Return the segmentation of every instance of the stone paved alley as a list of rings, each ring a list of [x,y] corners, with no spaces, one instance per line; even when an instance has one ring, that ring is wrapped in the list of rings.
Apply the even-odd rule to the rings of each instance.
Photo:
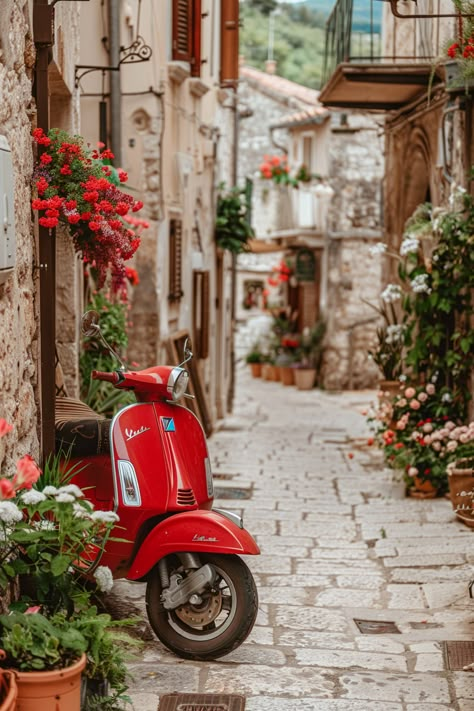
[[[420,501],[405,498],[366,441],[367,429],[360,411],[371,399],[373,393],[330,394],[318,391],[303,392],[268,381],[254,380],[242,368],[239,372],[235,412],[209,442],[217,488],[238,487],[251,490],[250,500],[217,499],[217,506],[243,512],[246,526],[256,537],[263,554],[246,559],[256,578],[260,601],[257,623],[244,646],[217,662],[203,663],[179,660],[156,642],[148,641],[138,660],[129,666],[135,678],[130,689],[135,711],[157,711],[160,694],[174,692],[241,693],[247,697],[246,711],[407,711],[474,711],[474,672],[445,671],[442,640],[474,640],[474,603],[468,598],[467,583],[473,574],[474,532],[455,522],[448,500]],[[361,634],[352,619],[394,621],[402,634]],[[144,586],[118,582],[115,593],[142,608]]]

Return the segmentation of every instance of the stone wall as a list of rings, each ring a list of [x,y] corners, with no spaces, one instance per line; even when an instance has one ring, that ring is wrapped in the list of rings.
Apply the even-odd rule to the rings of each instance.
[[[0,133],[6,137],[12,152],[14,179],[14,200],[16,247],[16,261],[14,273],[0,288],[0,415],[14,426],[14,433],[0,440],[0,464],[7,469],[11,466],[11,460],[26,453],[39,454],[36,428],[37,408],[36,400],[38,379],[37,363],[38,357],[38,306],[36,302],[36,273],[33,268],[36,257],[30,208],[30,182],[33,166],[30,117],[33,109],[31,96],[32,72],[35,55],[28,18],[28,4],[23,0],[4,0],[0,5]]]
[[[334,113],[332,117],[329,169],[329,182],[334,191],[329,214],[326,263],[327,295],[327,335],[322,377],[323,385],[328,389],[364,388],[374,386],[379,378],[378,370],[368,358],[368,351],[375,342],[378,319],[377,313],[365,301],[378,305],[382,286],[382,263],[380,258],[370,256],[369,248],[382,239],[382,186],[384,169],[383,148],[383,135],[379,117],[355,113],[347,115]]]

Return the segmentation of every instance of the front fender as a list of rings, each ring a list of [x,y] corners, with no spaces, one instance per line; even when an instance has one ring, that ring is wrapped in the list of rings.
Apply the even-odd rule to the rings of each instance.
[[[220,513],[208,510],[193,510],[174,515],[159,523],[146,537],[130,567],[127,579],[136,580],[146,575],[160,559],[172,553],[179,552],[196,552],[257,555],[260,551],[256,543],[250,534]]]

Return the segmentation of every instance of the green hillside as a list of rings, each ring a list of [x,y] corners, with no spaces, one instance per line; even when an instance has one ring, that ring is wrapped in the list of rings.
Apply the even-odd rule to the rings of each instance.
[[[300,21],[297,6],[282,6],[273,21],[274,33],[273,57],[277,63],[277,73],[291,80],[313,88],[320,88],[324,49],[324,17],[317,11],[309,13],[305,21]],[[257,8],[252,6],[248,1],[241,3],[241,15],[242,25],[240,35],[240,52],[244,57],[246,63],[263,70],[269,54],[269,17]]]
[[[277,73],[283,77],[319,90],[324,58],[326,21],[335,4],[335,0],[309,0],[299,3],[278,3],[274,0],[243,0],[240,5],[242,23],[240,52],[244,57],[246,63],[263,70],[267,59],[272,51],[269,47],[270,25],[273,24],[273,57],[277,63]],[[366,33],[372,28],[374,32],[380,31],[382,2],[367,0],[353,0],[353,11],[354,53],[361,56],[366,56],[369,46]],[[275,8],[277,13],[270,15]]]

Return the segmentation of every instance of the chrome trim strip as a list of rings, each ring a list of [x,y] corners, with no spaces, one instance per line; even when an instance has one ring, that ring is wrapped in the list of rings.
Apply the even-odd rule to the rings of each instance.
[[[243,519],[240,515],[236,514],[236,513],[221,509],[213,508],[212,511],[218,513],[222,515],[242,529],[244,528]]]
[[[115,422],[120,416],[124,412],[130,408],[149,405],[151,403],[132,403],[118,411],[113,418],[110,425],[110,456],[111,462],[114,493],[114,512],[116,513],[119,505],[118,492],[118,475],[115,464],[113,441],[113,429]]]

